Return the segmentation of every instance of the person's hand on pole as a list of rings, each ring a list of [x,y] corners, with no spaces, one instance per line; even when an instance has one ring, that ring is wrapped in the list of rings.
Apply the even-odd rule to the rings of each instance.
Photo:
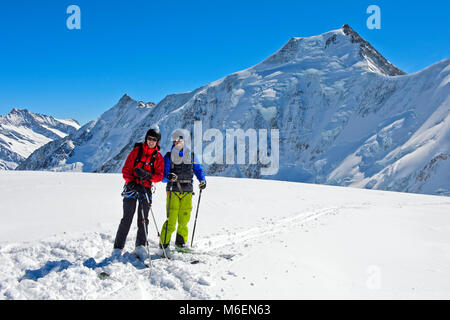
[[[172,183],[173,182],[177,181],[178,177],[175,173],[170,173],[167,175],[168,181],[169,179]]]

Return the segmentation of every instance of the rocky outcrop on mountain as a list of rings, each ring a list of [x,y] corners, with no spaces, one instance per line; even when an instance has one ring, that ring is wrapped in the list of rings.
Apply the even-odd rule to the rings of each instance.
[[[360,56],[366,60],[371,61],[371,65],[382,72],[390,76],[401,75],[405,75],[406,73],[399,69],[384,58],[370,43],[366,41],[356,32],[347,24],[342,27],[343,32],[347,35],[351,37],[353,43],[357,43],[360,44]]]

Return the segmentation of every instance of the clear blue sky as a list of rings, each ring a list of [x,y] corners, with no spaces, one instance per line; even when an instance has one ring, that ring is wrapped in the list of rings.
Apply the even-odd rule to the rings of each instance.
[[[399,0],[377,1],[350,1],[346,0],[332,1],[262,1],[229,0],[225,1],[201,0],[184,1],[122,0],[55,0],[1,1],[0,11],[0,114],[5,115],[14,107],[64,118],[74,118],[83,124],[98,117],[101,113],[113,106],[125,92],[137,100],[158,102],[168,94],[189,91],[236,71],[252,66],[276,51],[292,37],[312,36],[336,29],[347,23],[394,64],[408,73],[414,72],[450,56],[450,1],[409,1]],[[69,30],[66,26],[67,6],[77,4],[81,10],[81,30]],[[367,6],[377,4],[381,10],[381,30],[369,30],[366,25]]]

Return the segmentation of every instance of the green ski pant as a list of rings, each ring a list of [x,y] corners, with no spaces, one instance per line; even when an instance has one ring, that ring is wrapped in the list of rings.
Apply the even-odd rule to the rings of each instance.
[[[170,243],[171,237],[173,232],[175,231],[177,222],[178,222],[177,233],[177,238],[182,237],[185,243],[187,243],[188,237],[188,222],[189,222],[192,209],[192,193],[188,192],[182,193],[176,192],[172,192],[170,196],[170,191],[167,191],[166,208],[168,214],[168,218],[163,225],[160,235],[160,243],[165,244]],[[169,206],[169,198],[170,200],[170,209]],[[167,227],[167,234],[166,231],[166,225]]]

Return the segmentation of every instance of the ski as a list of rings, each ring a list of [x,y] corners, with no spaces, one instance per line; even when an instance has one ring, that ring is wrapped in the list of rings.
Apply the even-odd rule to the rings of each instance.
[[[236,255],[237,254],[231,253],[217,253],[205,251],[199,251],[192,249],[194,248],[187,247],[183,248],[175,247],[175,250],[180,253],[190,254],[195,255],[204,255],[222,258],[228,260],[232,260]]]
[[[186,262],[192,264],[197,264],[201,262],[201,261],[196,259],[194,260],[185,260],[172,257],[169,257],[168,255],[167,259],[173,261],[179,261]],[[165,259],[165,257],[164,256],[160,256],[161,259]]]
[[[195,251],[191,248],[187,247],[179,247],[175,246],[175,251],[179,252],[180,253],[188,253],[193,254],[194,252]]]
[[[192,264],[197,264],[201,262],[201,261],[196,259],[188,261],[183,259],[179,259],[179,258],[173,256],[172,253],[189,253],[185,251],[185,252],[180,251],[166,248],[165,251],[167,255],[166,257],[164,254],[164,252],[157,252],[156,255],[161,259],[166,259],[174,261],[181,261],[186,262]]]

